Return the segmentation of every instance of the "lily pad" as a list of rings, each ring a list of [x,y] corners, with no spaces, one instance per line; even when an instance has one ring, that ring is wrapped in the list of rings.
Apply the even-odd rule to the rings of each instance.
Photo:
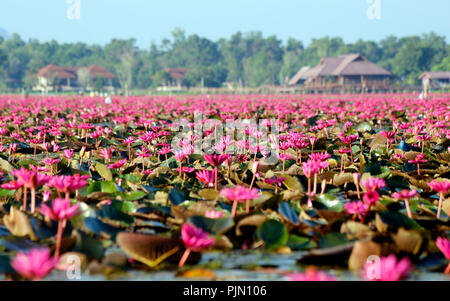
[[[132,216],[128,215],[117,209],[112,206],[102,206],[101,209],[97,210],[96,212],[97,216],[126,223],[127,224],[131,224],[134,222],[134,218]]]
[[[306,250],[313,249],[317,247],[316,243],[310,239],[311,238],[301,236],[293,235],[289,235],[286,245],[293,250]]]
[[[173,238],[155,235],[148,235],[122,232],[117,237],[117,243],[127,255],[134,259],[143,263],[152,268],[156,267],[162,262],[166,260],[170,257],[180,258],[184,250],[184,246],[180,238]]]
[[[232,218],[217,218],[215,219],[209,218],[202,216],[191,216],[188,220],[188,222],[196,226],[201,228],[205,231],[212,234],[217,235],[223,234],[233,227],[234,223]]]
[[[138,190],[127,193],[120,193],[119,195],[122,200],[127,201],[134,201],[139,200],[145,197],[147,194],[146,192]]]
[[[121,232],[123,230],[120,229],[105,223],[96,218],[88,217],[89,218],[85,218],[84,223],[85,227],[91,232],[96,234],[100,236],[106,234],[110,236],[112,240],[114,240],[117,233]]]
[[[341,245],[346,244],[349,242],[345,235],[341,233],[336,232],[332,232],[327,234],[320,238],[319,243],[320,248],[328,248],[335,247]]]
[[[287,202],[282,202],[279,206],[279,211],[283,216],[294,224],[300,224],[300,221],[298,215]]]
[[[177,206],[184,202],[185,200],[185,196],[183,192],[179,190],[174,188],[175,189],[171,189],[168,195],[170,202],[176,206]]]
[[[265,244],[265,248],[268,250],[274,250],[285,245],[288,240],[288,231],[284,225],[278,221],[274,220],[267,220],[259,226],[257,231],[259,238],[263,240]]]
[[[106,166],[105,165],[98,162],[97,162],[95,166],[95,167],[97,171],[104,179],[108,181],[112,181],[113,180],[113,176],[111,170]]]
[[[339,198],[331,194],[323,194],[316,198],[316,200],[326,207],[325,209],[337,212],[341,212],[343,209],[343,205]]]
[[[397,212],[388,211],[377,212],[376,217],[375,224],[379,232],[387,232],[389,227],[398,228],[402,227],[406,229],[414,229],[418,230],[423,229],[417,222],[407,216]]]

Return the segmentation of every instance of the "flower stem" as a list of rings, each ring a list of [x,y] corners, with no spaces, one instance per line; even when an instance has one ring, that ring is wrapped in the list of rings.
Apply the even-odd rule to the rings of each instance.
[[[412,214],[411,209],[409,203],[409,201],[407,200],[405,200],[405,204],[407,211],[408,217],[411,218],[412,218]]]
[[[310,197],[311,193],[311,179],[312,178],[308,177],[308,197]]]
[[[351,157],[351,164],[353,164],[354,160],[352,148],[352,146],[350,143],[349,146]]]
[[[358,183],[355,183],[357,189],[357,193],[358,199],[361,199],[361,197],[359,183],[358,184],[359,181],[356,182]]]
[[[218,191],[218,168],[216,165],[214,170],[215,172],[215,191]]]
[[[238,201],[233,201],[232,209],[231,214],[231,216],[232,218],[236,216],[237,206]]]
[[[31,188],[31,213],[34,213],[35,211],[35,206],[36,196],[36,192],[35,188]]]
[[[444,194],[442,193],[440,193],[439,205],[438,206],[437,217],[439,220],[440,216],[442,207],[444,198]]]
[[[318,175],[317,172],[314,176],[314,187],[313,191],[314,195],[316,194],[317,190]]]
[[[179,267],[183,267],[187,260],[191,252],[190,248],[186,249],[178,265]]]
[[[23,200],[23,210],[26,211],[27,211],[27,196],[28,190],[26,186],[24,186],[24,190],[23,195],[24,193]]]
[[[63,225],[63,220],[59,220],[58,223],[58,227],[56,241],[55,258],[59,258],[61,246],[63,233],[64,228]]]

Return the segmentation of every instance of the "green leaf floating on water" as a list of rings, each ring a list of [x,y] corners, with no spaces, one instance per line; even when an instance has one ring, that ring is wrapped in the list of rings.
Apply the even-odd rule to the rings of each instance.
[[[341,201],[335,196],[331,194],[323,194],[316,198],[316,202],[317,201],[323,204],[326,208],[326,209],[337,212],[341,212],[343,209],[343,205]]]
[[[416,221],[403,214],[396,212],[388,211],[377,212],[375,224],[379,232],[387,232],[389,227],[398,228],[402,227],[406,229],[423,229]]]
[[[122,200],[129,201],[135,201],[144,198],[147,194],[146,192],[142,191],[131,191],[133,192],[125,193],[120,193],[119,195]]]
[[[348,241],[346,237],[347,236],[341,233],[333,232],[327,234],[320,238],[319,243],[320,248],[329,248],[341,245],[348,243]]]
[[[222,234],[226,232],[231,228],[233,227],[234,223],[232,218],[217,218],[213,219],[202,216],[193,216],[188,219],[188,222],[196,226],[201,228],[205,231],[214,235],[218,235]]]
[[[140,182],[140,179],[136,176],[131,174],[127,174],[122,177],[125,179],[125,180],[130,182],[136,184]]]
[[[360,123],[356,128],[357,131],[360,132],[367,132],[372,130],[372,126],[368,123],[366,122],[362,122],[364,123]]]
[[[300,224],[299,216],[297,212],[296,213],[289,204],[290,203],[284,202],[283,202],[279,205],[279,209],[278,209],[281,214],[290,221],[295,224]]]
[[[0,197],[4,197],[8,196],[11,197],[15,195],[15,190],[1,189],[0,190]]]
[[[125,213],[133,213],[137,211],[137,205],[134,203],[130,201],[125,201],[113,200],[111,204],[111,206]]]
[[[171,189],[168,195],[168,197],[172,204],[174,204],[176,207],[185,201],[185,196],[183,192],[177,189],[173,188],[174,189]]]
[[[148,235],[122,232],[117,237],[117,243],[126,254],[132,258],[141,262],[152,268],[157,266],[162,262],[177,253],[181,252],[184,248],[182,242],[179,238],[175,238],[153,235]]]
[[[103,246],[101,241],[86,234],[81,231],[78,231],[77,236],[76,243],[74,247],[74,251],[82,253],[88,256],[89,257],[94,258],[99,260],[103,257],[105,252],[105,248]]]
[[[293,250],[307,250],[317,248],[316,243],[309,238],[295,235],[289,235],[288,240],[286,245]]]
[[[1,158],[0,159],[0,169],[3,170],[7,171],[8,172],[12,172],[14,169],[14,167],[7,161]]]
[[[288,189],[292,190],[296,190],[303,191],[303,188],[301,184],[297,178],[295,176],[283,175],[284,179],[283,183]]]
[[[265,244],[266,250],[274,250],[282,246],[286,245],[288,238],[288,230],[283,224],[278,221],[274,220],[268,220],[261,224],[257,231],[259,238],[263,240]]]
[[[117,189],[114,182],[112,181],[97,181],[90,184],[87,190],[88,194],[99,191],[100,192],[104,192],[114,194],[117,192]]]
[[[95,167],[97,171],[104,179],[108,181],[112,181],[113,177],[111,170],[105,165],[100,163],[96,163]]]
[[[3,255],[0,255],[0,273],[4,274],[7,273],[11,274],[17,272],[12,267],[10,263],[11,258],[10,260],[9,256],[5,255],[1,254]]]
[[[96,213],[99,217],[105,218],[109,219],[123,222],[127,224],[131,224],[134,222],[134,218],[131,216],[127,214],[122,212],[122,211],[117,209],[112,206],[102,206],[101,209],[97,210]]]
[[[30,165],[39,166],[39,162],[35,161],[37,160],[29,159],[22,159],[17,162],[18,167],[19,166],[24,166],[28,168],[29,168]]]

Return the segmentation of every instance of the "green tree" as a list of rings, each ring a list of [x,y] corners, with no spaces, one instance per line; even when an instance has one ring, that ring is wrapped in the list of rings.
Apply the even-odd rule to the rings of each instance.
[[[172,79],[171,78],[170,74],[164,70],[159,70],[154,76],[152,82],[152,86],[155,88],[159,86],[161,86],[168,85]]]
[[[101,92],[103,89],[105,83],[104,82],[104,78],[100,75],[101,76],[97,76],[95,80],[95,90],[99,92]]]

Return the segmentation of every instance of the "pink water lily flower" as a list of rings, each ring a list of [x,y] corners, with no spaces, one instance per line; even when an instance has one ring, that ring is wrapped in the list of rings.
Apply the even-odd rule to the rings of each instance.
[[[337,281],[337,278],[329,275],[326,273],[322,271],[318,271],[315,267],[307,267],[304,273],[299,272],[297,273],[291,273],[286,275],[289,281]]]
[[[223,212],[222,211],[214,210],[209,210],[205,212],[205,217],[213,219],[220,218],[224,217],[223,216]]]
[[[364,194],[363,199],[363,201],[370,207],[376,204],[378,201],[380,197],[380,195],[375,191],[368,191]]]
[[[99,153],[99,156],[104,158],[105,159],[105,163],[109,163],[112,157],[112,153],[114,152],[114,148],[112,147],[110,148],[102,148]]]
[[[59,257],[60,250],[61,246],[63,232],[66,225],[67,220],[76,216],[80,214],[79,209],[79,204],[72,205],[68,199],[58,199],[53,200],[50,207],[45,204],[41,204],[40,212],[47,217],[58,222],[57,239],[56,244],[55,257]]]
[[[227,155],[222,155],[213,154],[209,155],[204,155],[203,158],[210,164],[214,167],[215,173],[215,182],[214,187],[217,192],[218,190],[218,174],[219,172],[218,167],[224,162],[229,159],[229,156]]]
[[[450,240],[440,237],[438,237],[436,241],[436,244],[437,246],[444,255],[446,259],[450,261],[450,244]],[[449,263],[444,273],[449,274],[450,274],[450,262]]]
[[[291,160],[294,158],[289,154],[279,154],[279,158],[282,162],[282,172],[285,173],[285,164],[286,160]]]
[[[392,197],[396,199],[405,201],[405,205],[407,210],[408,217],[412,218],[412,214],[409,203],[409,199],[413,198],[418,195],[418,194],[417,190],[403,190],[400,192],[396,192],[392,194]]]
[[[44,215],[53,220],[58,221],[69,219],[79,214],[78,210],[79,208],[79,204],[74,204],[76,205],[71,206],[70,201],[66,199],[54,199],[51,204],[51,208],[45,204],[42,204],[39,211]]]
[[[215,173],[215,171],[207,170],[203,170],[201,171],[197,171],[196,174],[196,178],[202,183],[208,187],[214,187]]]
[[[317,178],[317,176],[319,172],[322,168],[322,161],[318,161],[310,159],[306,162],[302,163],[302,169],[304,173],[308,180],[308,207],[312,208],[312,197],[316,190]],[[311,192],[312,179],[314,176],[314,193]]]
[[[353,216],[352,220],[356,220],[356,216],[357,217],[363,222],[365,217],[369,211],[369,206],[365,203],[361,201],[356,201],[358,202],[350,202],[344,205],[344,209],[345,209],[347,213]]]
[[[36,190],[39,187],[46,184],[51,178],[51,177],[45,174],[40,173],[33,171],[28,170],[23,167],[19,170],[12,171],[12,175],[16,177],[18,182],[24,186],[23,199],[23,207],[26,212],[27,208],[27,190],[30,189],[31,191],[31,212],[33,213],[35,212]]]
[[[420,174],[420,163],[425,163],[429,161],[425,158],[425,157],[423,153],[419,153],[414,160],[408,160],[408,164],[409,163],[417,164],[417,170],[419,176]]]
[[[12,259],[11,265],[21,276],[27,279],[32,280],[38,281],[45,277],[53,270],[57,263],[59,259],[51,257],[48,249],[44,248],[45,249],[32,249],[26,253],[19,251],[13,260]]]
[[[402,280],[408,277],[413,270],[413,266],[407,257],[403,258],[401,261],[397,261],[396,255],[392,254],[387,257],[381,257],[379,261],[367,262],[364,266],[363,276],[366,280],[385,281],[397,281]]]
[[[250,211],[250,201],[260,197],[260,194],[257,188],[248,188],[239,185],[234,188],[224,188],[220,191],[220,195],[224,196],[229,200],[233,201],[233,205],[231,215],[232,218],[236,215],[237,205],[238,202],[246,202],[246,212],[249,213]]]
[[[67,199],[69,199],[70,192],[72,192],[82,188],[87,185],[87,181],[88,176],[81,176],[77,174],[73,176],[68,175],[66,176],[56,176],[52,177],[48,184],[48,186],[55,188],[60,192],[65,193],[66,200]]]
[[[363,180],[362,179],[361,184],[365,189],[367,191],[376,191],[386,186],[385,180],[380,178],[374,177],[370,177],[369,179]]]
[[[209,234],[201,229],[187,223],[184,223],[181,230],[182,239],[186,249],[179,263],[179,267],[182,267],[185,263],[187,259],[192,251],[198,252],[211,246],[215,243],[215,239],[209,236]]]
[[[0,185],[0,188],[11,190],[16,190],[22,187],[23,187],[23,183],[22,183],[18,181],[9,181],[11,182],[4,183]]]
[[[438,181],[434,180],[426,184],[431,188],[431,189],[439,193],[440,197],[439,202],[437,216],[437,218],[440,218],[440,216],[443,204],[444,199],[444,195],[447,194],[450,189],[450,181],[446,180],[442,181]]]
[[[127,159],[125,158],[123,159],[122,159],[112,164],[108,165],[108,168],[113,169],[120,169],[127,161]]]
[[[218,167],[219,166],[228,159],[228,156],[224,155],[210,154],[212,155],[204,155],[203,158],[210,164],[214,167]]]
[[[65,149],[63,153],[65,158],[67,159],[71,159],[73,157],[74,151],[70,149]]]
[[[43,201],[46,202],[50,199],[51,193],[49,190],[47,190],[43,192]]]
[[[264,180],[264,182],[270,185],[274,185],[275,187],[275,193],[279,192],[278,191],[278,187],[282,187],[283,181],[286,179],[283,177],[278,177],[278,179],[275,175],[274,177],[270,178]]]

